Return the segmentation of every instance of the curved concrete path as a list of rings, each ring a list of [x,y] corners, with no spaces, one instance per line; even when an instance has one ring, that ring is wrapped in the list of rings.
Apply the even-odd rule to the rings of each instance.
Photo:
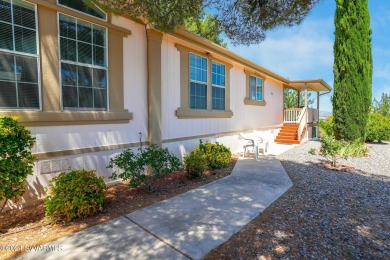
[[[264,157],[256,161],[252,159],[243,159],[238,161],[231,175],[209,184],[142,209],[122,217],[95,226],[56,241],[47,246],[23,255],[20,259],[181,259],[200,259],[211,250],[226,241],[260,213],[290,188],[292,184],[280,162],[272,157]]]

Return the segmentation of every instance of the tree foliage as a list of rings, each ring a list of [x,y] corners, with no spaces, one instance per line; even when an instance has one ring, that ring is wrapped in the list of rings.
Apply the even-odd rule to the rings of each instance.
[[[226,35],[231,40],[233,44],[244,44],[246,45],[259,43],[265,39],[265,32],[278,26],[292,26],[301,23],[305,17],[319,0],[238,0],[209,0],[213,10],[216,10],[217,14],[216,16],[220,21]]]
[[[112,13],[126,17],[149,26],[151,28],[165,32],[174,30],[177,25],[184,25],[186,19],[190,17],[199,17],[203,7],[203,0],[172,0],[168,1],[164,0],[133,0],[129,1],[125,0],[89,0],[93,3],[96,4],[105,10]]]
[[[381,114],[384,116],[390,116],[390,95],[388,94],[382,93],[381,99],[382,100],[378,101],[375,99],[374,98],[373,107],[373,112]]]
[[[371,38],[370,19],[368,7],[368,0],[336,0],[335,30],[334,57],[334,89],[333,104],[334,128],[335,138],[339,140],[349,140],[364,139],[368,114],[370,110],[372,94],[372,65]]]
[[[304,92],[300,92],[299,107],[298,104],[298,91],[288,88],[284,88],[284,107],[285,109],[292,108],[303,107],[305,104],[304,96]],[[315,103],[315,99],[311,97],[312,93],[310,91],[308,94],[308,106],[310,106],[314,104]]]
[[[165,32],[172,31],[178,25],[184,25],[186,20],[200,19],[199,23],[206,22],[210,27],[212,33],[214,34],[220,30],[231,40],[233,44],[246,44],[246,45],[258,43],[265,39],[265,32],[278,26],[292,26],[300,23],[313,7],[320,0],[213,0],[152,0],[89,0],[93,3],[98,5],[107,11],[130,18],[148,25],[152,28]],[[202,11],[206,9],[214,10],[215,16],[208,16],[202,17]],[[216,39],[218,44],[218,37],[207,38],[208,31],[203,30],[197,34],[211,40]],[[191,25],[189,30],[195,29]]]
[[[185,26],[189,31],[194,33],[213,42],[226,48],[228,43],[224,43],[223,39],[220,36],[223,31],[220,21],[216,17],[211,14],[205,14],[203,11],[200,17],[191,17],[185,22]]]
[[[11,200],[23,195],[26,189],[24,181],[26,180],[27,176],[32,174],[35,157],[32,155],[31,150],[35,142],[35,138],[32,137],[29,130],[19,124],[15,118],[4,117],[0,119],[0,201],[5,199],[0,212],[2,211],[8,199]]]

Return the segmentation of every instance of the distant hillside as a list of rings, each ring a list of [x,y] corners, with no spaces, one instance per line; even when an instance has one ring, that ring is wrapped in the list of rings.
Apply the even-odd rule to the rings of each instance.
[[[326,118],[332,115],[332,112],[324,111],[320,111],[319,114],[320,118]]]

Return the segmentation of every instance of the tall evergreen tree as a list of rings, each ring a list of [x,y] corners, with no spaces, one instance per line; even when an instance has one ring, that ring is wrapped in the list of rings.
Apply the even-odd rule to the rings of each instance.
[[[372,98],[372,60],[370,19],[368,7],[368,0],[336,0],[335,28],[334,61],[334,89],[333,104],[334,126],[335,138],[339,140],[354,140],[360,138],[364,140],[365,131]]]

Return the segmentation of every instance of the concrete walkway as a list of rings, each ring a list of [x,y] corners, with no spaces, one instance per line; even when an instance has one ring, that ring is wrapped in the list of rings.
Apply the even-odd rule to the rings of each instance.
[[[251,159],[239,160],[230,176],[224,178],[199,188],[158,203],[119,218],[95,226],[56,241],[36,252],[30,252],[22,256],[21,259],[189,259],[200,259],[211,250],[226,241],[260,213],[293,185],[280,162],[272,157],[263,157],[258,161]]]

